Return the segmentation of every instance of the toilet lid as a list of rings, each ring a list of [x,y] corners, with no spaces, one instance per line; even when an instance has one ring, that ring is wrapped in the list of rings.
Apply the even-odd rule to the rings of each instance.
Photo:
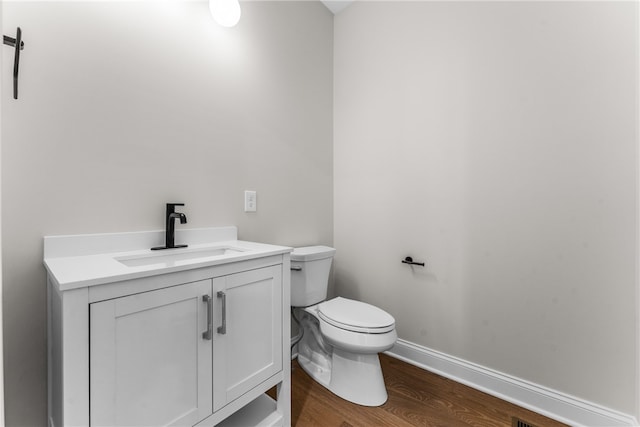
[[[295,248],[291,253],[290,257],[291,261],[299,262],[319,260],[333,257],[337,249],[325,246],[308,246],[306,247],[301,247]]]
[[[384,333],[392,331],[395,327],[395,320],[390,314],[379,308],[363,302],[338,297],[318,305],[318,314],[321,319],[334,326],[351,331],[367,333]]]

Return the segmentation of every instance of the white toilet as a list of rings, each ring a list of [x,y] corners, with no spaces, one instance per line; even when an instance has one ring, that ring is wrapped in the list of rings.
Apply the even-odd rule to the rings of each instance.
[[[357,301],[339,297],[326,301],[329,273],[335,249],[324,246],[295,248],[291,255],[291,306],[296,307],[295,314],[300,320],[303,335],[298,344],[298,360],[301,367],[313,378],[335,394],[351,402],[366,406],[379,406],[386,402],[387,394],[377,353],[387,350],[393,346],[396,341],[395,320],[390,314],[372,305]]]

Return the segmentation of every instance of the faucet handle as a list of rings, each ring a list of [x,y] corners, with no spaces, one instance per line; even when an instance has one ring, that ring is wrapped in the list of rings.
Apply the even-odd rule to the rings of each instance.
[[[175,207],[178,206],[184,206],[184,203],[166,203],[166,208],[167,216],[172,213],[175,213]]]

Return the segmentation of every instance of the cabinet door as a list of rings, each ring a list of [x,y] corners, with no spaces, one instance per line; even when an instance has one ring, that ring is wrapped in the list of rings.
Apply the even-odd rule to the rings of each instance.
[[[219,329],[214,335],[213,373],[214,377],[214,412],[267,379],[282,370],[282,266],[278,265],[249,271],[213,279],[214,293],[216,297],[216,322],[221,322],[222,311],[226,313],[226,332]],[[226,309],[222,310],[223,299],[226,301]]]
[[[211,297],[211,279],[91,304],[90,309],[90,417],[92,426],[153,426],[192,425],[212,414],[212,341],[203,336],[208,326],[208,307],[205,295]]]

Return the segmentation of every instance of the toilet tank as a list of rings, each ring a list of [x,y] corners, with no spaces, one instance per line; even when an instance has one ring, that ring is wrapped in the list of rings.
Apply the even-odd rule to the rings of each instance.
[[[295,248],[291,254],[291,306],[298,307],[306,307],[324,301],[327,296],[329,274],[335,249],[327,246],[309,246],[305,247]]]

